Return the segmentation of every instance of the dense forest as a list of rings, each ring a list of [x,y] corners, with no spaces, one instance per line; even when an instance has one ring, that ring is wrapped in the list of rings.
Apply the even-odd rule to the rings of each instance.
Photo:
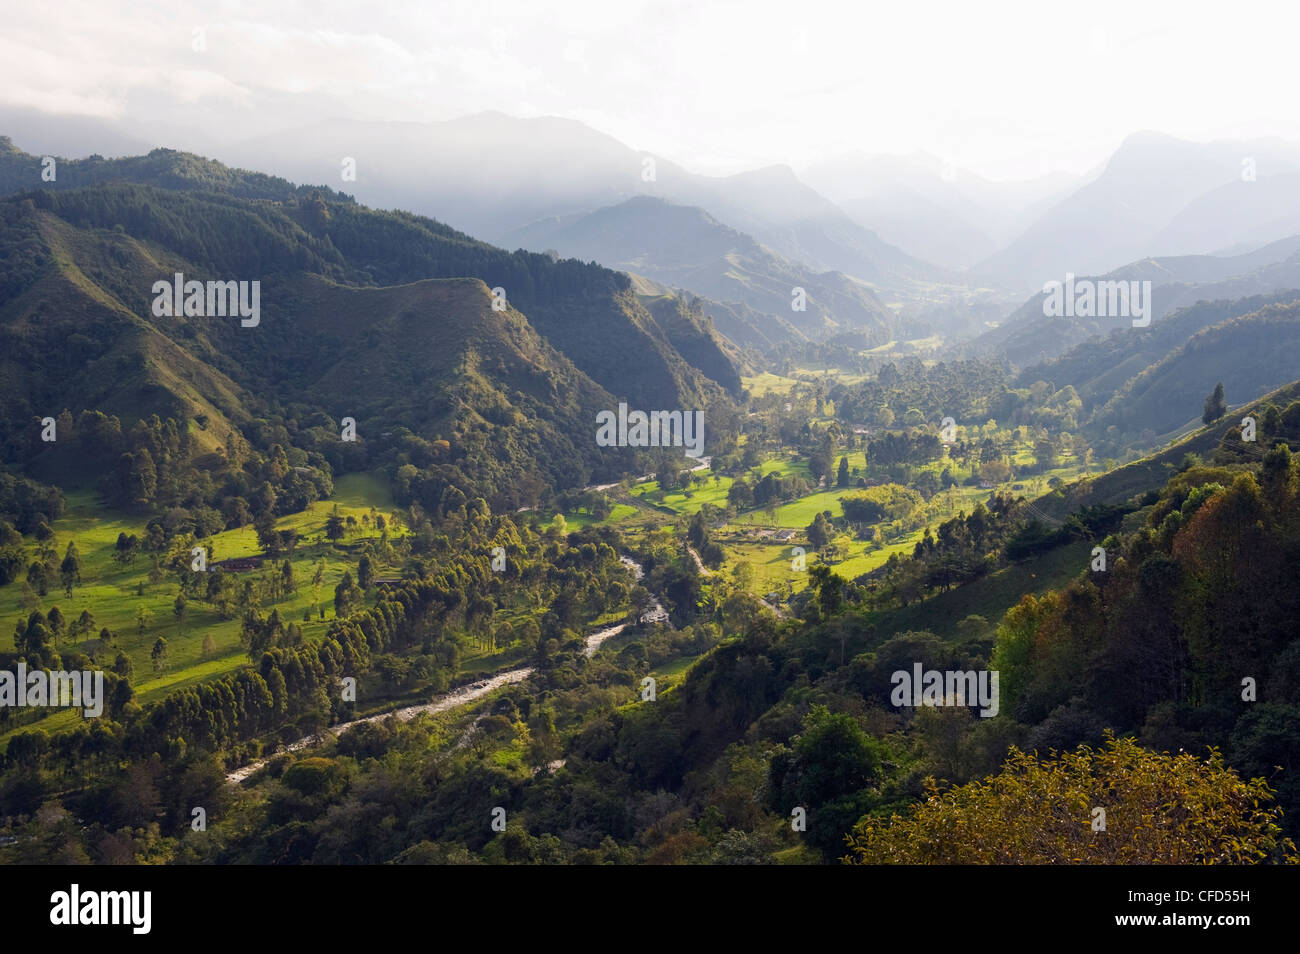
[[[371,210],[344,194],[241,171],[176,151],[68,162],[54,189],[29,181],[38,161],[0,142],[0,602],[15,625],[0,670],[102,673],[105,709],[95,718],[41,706],[0,706],[0,861],[20,863],[649,863],[662,864],[1296,862],[1300,785],[1288,774],[1300,755],[1300,654],[1292,580],[1300,555],[1300,402],[1294,380],[1297,304],[1279,297],[1191,305],[1151,328],[1089,341],[1025,368],[1002,356],[933,355],[844,331],[736,346],[715,330],[710,299],[655,287],[598,264],[487,245],[423,215]],[[154,314],[151,287],[179,271],[188,278],[261,282],[262,317],[255,329],[219,316]],[[705,455],[688,458],[678,446],[601,446],[596,414],[619,407],[704,413]],[[898,676],[916,671],[995,676],[994,697],[899,702]],[[1087,839],[1094,807],[1106,810],[1110,839]]]

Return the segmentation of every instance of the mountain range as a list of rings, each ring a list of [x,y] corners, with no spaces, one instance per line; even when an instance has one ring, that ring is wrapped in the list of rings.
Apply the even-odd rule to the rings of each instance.
[[[866,329],[873,345],[886,342],[896,336],[897,322],[872,288],[839,272],[816,273],[800,263],[772,251],[745,234],[720,223],[705,210],[642,195],[587,214],[540,220],[507,236],[506,245],[533,248],[550,248],[567,257],[597,261],[611,268],[646,276],[667,286],[681,288],[720,303],[739,306],[767,315],[765,339],[783,322],[814,339],[847,328]],[[720,329],[740,345],[760,344],[749,320],[743,323],[723,312],[717,317]],[[794,289],[803,289],[803,300],[796,305]]]
[[[60,161],[57,182],[40,182],[41,161],[0,140],[0,299],[0,334],[6,339],[0,374],[1,440],[14,451],[32,447],[30,421],[62,411],[99,410],[133,421],[156,415],[192,421],[200,441],[219,449],[233,424],[295,405],[328,408],[335,417],[352,416],[376,453],[407,429],[427,440],[444,440],[467,482],[502,492],[531,472],[559,486],[573,486],[635,466],[635,451],[599,452],[580,436],[594,427],[595,413],[627,400],[633,407],[708,410],[711,439],[726,442],[740,381],[728,344],[698,310],[673,298],[646,308],[628,276],[594,265],[492,247],[425,217],[371,210],[342,194],[297,186],[168,149],[129,159]],[[153,315],[151,285],[177,273],[194,280],[260,281],[262,317],[256,329],[227,318]]]

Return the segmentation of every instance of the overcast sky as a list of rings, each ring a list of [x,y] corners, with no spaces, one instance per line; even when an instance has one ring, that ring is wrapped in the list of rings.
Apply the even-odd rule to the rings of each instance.
[[[74,2],[6,3],[0,42],[0,103],[111,118],[151,143],[191,147],[329,117],[434,120],[490,109],[523,116],[558,115],[584,121],[635,148],[664,155],[698,172],[727,173],[783,161],[795,165],[849,151],[904,153],[920,150],[992,178],[1024,178],[1057,168],[1082,173],[1101,161],[1131,132],[1149,128],[1196,140],[1269,136],[1300,139],[1294,50],[1300,10],[1293,2],[1214,3],[1176,2],[872,2],[664,0],[452,0],[306,3]]]

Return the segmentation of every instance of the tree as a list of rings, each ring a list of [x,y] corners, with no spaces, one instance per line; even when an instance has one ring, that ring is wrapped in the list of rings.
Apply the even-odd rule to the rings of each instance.
[[[1011,467],[1001,458],[980,463],[980,478],[995,484],[1004,483],[1010,479],[1012,474]]]
[[[362,595],[349,572],[345,570],[340,583],[336,586],[334,599],[336,616],[341,619],[348,615],[355,604],[361,600]]]
[[[94,631],[95,620],[93,615],[88,608],[83,610],[77,620],[73,625],[71,633],[75,643],[81,639],[87,637]]]
[[[739,561],[733,569],[733,575],[735,579],[737,588],[742,591],[749,592],[753,589],[756,579],[756,572],[752,564],[747,561]]]
[[[881,760],[872,741],[852,716],[845,713],[831,713],[824,705],[813,705],[804,720],[803,730],[791,751],[778,752],[771,760],[769,771],[770,807],[786,816],[794,806],[804,807],[809,817],[809,841],[826,851],[832,851],[841,847],[845,833],[870,805],[872,795],[868,787],[880,772]]]
[[[823,618],[829,618],[839,612],[842,602],[845,579],[832,571],[829,566],[819,563],[812,566],[809,570],[810,578],[817,591],[819,605]]]
[[[206,633],[202,641],[201,648],[202,659],[211,659],[215,657],[216,651],[215,641],[210,633]]]
[[[810,455],[808,460],[810,474],[815,481],[819,481],[824,477],[829,478],[833,461],[834,443],[831,435],[827,433],[820,438],[816,447]]]
[[[1098,750],[1086,746],[1043,760],[1013,747],[1000,774],[941,792],[931,779],[927,798],[904,816],[861,818],[848,839],[849,862],[860,864],[1245,864],[1298,860],[1292,840],[1281,836],[1279,808],[1266,806],[1275,796],[1263,778],[1244,782],[1213,747],[1204,759],[1185,752],[1176,756],[1145,750],[1133,740],[1108,737]],[[1105,811],[1105,831],[1094,829],[1100,807]]]
[[[66,630],[66,620],[59,607],[55,605],[49,611],[46,617],[49,629],[53,636],[55,646],[57,648],[59,638],[63,635]]]
[[[135,454],[124,453],[119,463],[122,494],[128,504],[144,508],[153,502],[157,487],[157,473],[153,459],[148,449],[141,447]]]
[[[254,522],[259,546],[266,555],[273,559],[279,556],[282,544],[280,533],[275,529],[275,516],[268,510],[258,515]]]
[[[120,566],[126,566],[134,563],[140,547],[138,538],[133,534],[120,532],[116,542],[113,558]]]
[[[1222,382],[1218,382],[1213,392],[1204,401],[1203,423],[1207,426],[1222,418],[1228,411],[1225,402],[1224,387]]]
[[[35,589],[39,596],[43,597],[47,595],[51,576],[49,566],[42,561],[36,560],[30,564],[26,579],[27,583]]]
[[[148,608],[143,604],[139,604],[137,610],[135,617],[139,633],[143,634],[152,615]]]
[[[736,477],[728,491],[728,502],[737,510],[745,509],[753,505],[753,492],[750,483],[742,477]]]
[[[335,505],[326,522],[325,533],[326,537],[332,542],[336,542],[344,537],[346,530],[346,525],[340,513],[337,505]]]
[[[986,618],[977,614],[970,614],[958,622],[956,627],[959,636],[963,642],[971,642],[985,636],[989,630],[989,624]]]
[[[60,572],[66,595],[71,598],[74,585],[79,585],[81,581],[79,552],[74,541],[69,541],[64,558],[60,567]]]
[[[21,619],[17,624],[14,637],[15,646],[19,652],[29,656],[39,658],[44,655],[47,650],[50,639],[50,631],[46,623],[46,619],[37,611],[33,611],[25,623]]]
[[[129,680],[133,675],[133,665],[129,657],[125,652],[119,651],[116,656],[113,665],[113,671],[119,675]]]
[[[178,621],[179,628],[183,631],[184,622],[187,610],[187,603],[185,595],[182,591],[177,596],[173,604],[173,611]]]
[[[163,637],[159,636],[156,640],[151,651],[151,659],[155,673],[161,673],[165,670],[167,663],[167,640]]]
[[[846,456],[842,456],[839,461],[836,484],[840,488],[848,487],[850,484],[850,473],[848,461]]]
[[[824,512],[818,512],[812,523],[807,529],[808,538],[814,549],[820,550],[832,539],[833,529]]]
[[[374,573],[372,564],[368,555],[363,555],[360,559],[358,566],[357,582],[361,589],[368,592],[374,583]]]

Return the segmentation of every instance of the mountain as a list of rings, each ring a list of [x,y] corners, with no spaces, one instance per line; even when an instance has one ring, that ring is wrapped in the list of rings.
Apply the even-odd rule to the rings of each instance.
[[[1246,159],[1273,174],[1300,170],[1300,155],[1292,145],[1276,142],[1236,142],[1194,143],[1147,131],[1129,137],[1112,156],[1101,175],[1056,203],[1014,241],[977,265],[975,269],[1027,289],[1051,280],[1063,280],[1066,273],[1097,274],[1166,249],[1155,244],[1167,237],[1163,232],[1185,208],[1206,194],[1242,179]],[[1219,238],[1210,238],[1210,246],[1197,248],[1178,243],[1179,251],[1209,252],[1229,244]],[[1215,227],[1205,226],[1198,233],[1198,241],[1215,233]],[[1199,219],[1204,223],[1206,206]]]
[[[1148,432],[1154,437],[1167,435],[1186,426],[1200,426],[1202,403],[1220,381],[1231,406],[1251,401],[1295,379],[1300,363],[1300,295],[1297,300],[1270,305],[1199,331],[1184,344],[1128,381],[1092,418],[1087,429],[1101,435],[1112,427],[1123,433]]]
[[[802,182],[785,165],[723,177],[694,175],[665,158],[629,148],[611,137],[575,121],[551,117],[521,119],[498,113],[482,113],[442,122],[390,123],[332,120],[231,145],[224,158],[266,167],[297,180],[341,184],[374,206],[399,206],[439,217],[471,233],[497,242],[538,220],[590,212],[647,194],[700,208],[779,253],[816,270],[836,270],[893,290],[952,276],[891,246]],[[346,159],[355,160],[355,181],[343,181]]]
[[[1199,425],[1204,398],[1222,381],[1231,405],[1250,401],[1294,379],[1300,364],[1300,291],[1294,290],[1275,295],[1201,302],[1178,309],[1148,328],[1124,328],[1075,346],[1056,359],[1025,368],[1012,383],[1017,388],[1031,388],[1038,382],[1046,382],[1051,393],[1071,388],[1080,400],[1079,428],[1097,455],[1119,456],[1130,448],[1150,449],[1185,428]]]
[[[1153,328],[1165,320],[1165,315],[1202,301],[1234,300],[1283,294],[1289,289],[1300,289],[1300,234],[1236,256],[1195,255],[1146,258],[1100,276],[1079,276],[1078,280],[1103,281],[1152,282],[1151,320]],[[1044,315],[1045,292],[1038,292],[995,328],[983,334],[968,346],[977,354],[1001,353],[1021,367],[1048,360],[1089,339],[1133,328],[1129,317],[1048,317]]]
[[[1300,233],[1300,171],[1260,176],[1245,182],[1240,178],[1210,191],[1189,203],[1152,239],[1152,245],[1172,253],[1224,249],[1243,251]]]
[[[144,140],[123,132],[115,123],[95,117],[63,114],[53,115],[36,109],[9,105],[0,105],[0,128],[18,134],[26,147],[38,156],[66,156],[80,158],[96,155],[117,156],[135,155],[147,151],[149,147]]]
[[[789,328],[813,337],[848,328],[866,328],[873,346],[895,338],[896,321],[870,288],[839,273],[813,274],[809,269],[766,248],[747,235],[720,223],[701,208],[675,204],[645,195],[585,215],[543,220],[509,235],[508,243],[536,249],[551,248],[563,255],[642,275],[672,287],[682,288],[733,309],[739,306],[753,313],[743,322],[731,315],[709,309],[721,331],[743,346],[790,339]],[[792,307],[794,288],[805,289],[805,309],[797,311]],[[755,334],[753,315],[762,316],[762,332]]]
[[[885,240],[922,259],[953,268],[965,268],[988,257],[1022,231],[1050,203],[1080,184],[1079,178],[1063,172],[1025,181],[995,182],[969,172],[946,165],[935,157],[922,152],[907,156],[869,155],[858,152],[819,162],[802,170],[803,179],[838,204],[856,221],[872,228]]]
[[[951,268],[965,268],[993,254],[997,247],[993,237],[961,215],[918,193],[905,188],[895,188],[882,193],[845,200],[839,203],[847,214],[859,223],[871,222],[883,238],[914,255]]]
[[[328,190],[308,193],[286,181],[235,170],[188,154],[160,150],[135,159],[62,161],[57,182],[0,200],[0,331],[5,339],[0,405],[6,408],[0,438],[13,453],[31,448],[31,419],[84,408],[119,415],[126,424],[155,415],[191,421],[200,441],[216,450],[239,423],[282,407],[321,408],[334,417],[352,416],[377,459],[394,452],[403,432],[449,443],[439,478],[513,503],[513,488],[536,477],[558,486],[573,486],[635,466],[633,452],[594,446],[594,415],[623,401],[647,409],[706,409],[713,439],[726,441],[731,394],[740,391],[739,376],[707,319],[685,307],[645,309],[626,275],[580,262],[496,249],[419,215],[373,211]],[[152,314],[153,283],[179,272],[188,278],[261,282],[261,317],[255,328],[227,318],[159,317]],[[0,153],[0,182],[10,189],[25,176],[39,179],[39,161],[10,147]],[[188,188],[161,188],[141,182],[184,183]]]
[[[1147,329],[1119,328],[1103,339],[1099,337],[1076,345],[1052,361],[1032,365],[1021,371],[1015,380],[1015,387],[1029,387],[1039,380],[1049,382],[1054,390],[1072,386],[1081,400],[1084,413],[1090,415],[1123,390],[1128,383],[1151,367],[1168,359],[1200,332],[1275,304],[1293,302],[1300,298],[1300,290],[1268,296],[1255,296],[1231,300],[1205,300],[1180,308]]]

